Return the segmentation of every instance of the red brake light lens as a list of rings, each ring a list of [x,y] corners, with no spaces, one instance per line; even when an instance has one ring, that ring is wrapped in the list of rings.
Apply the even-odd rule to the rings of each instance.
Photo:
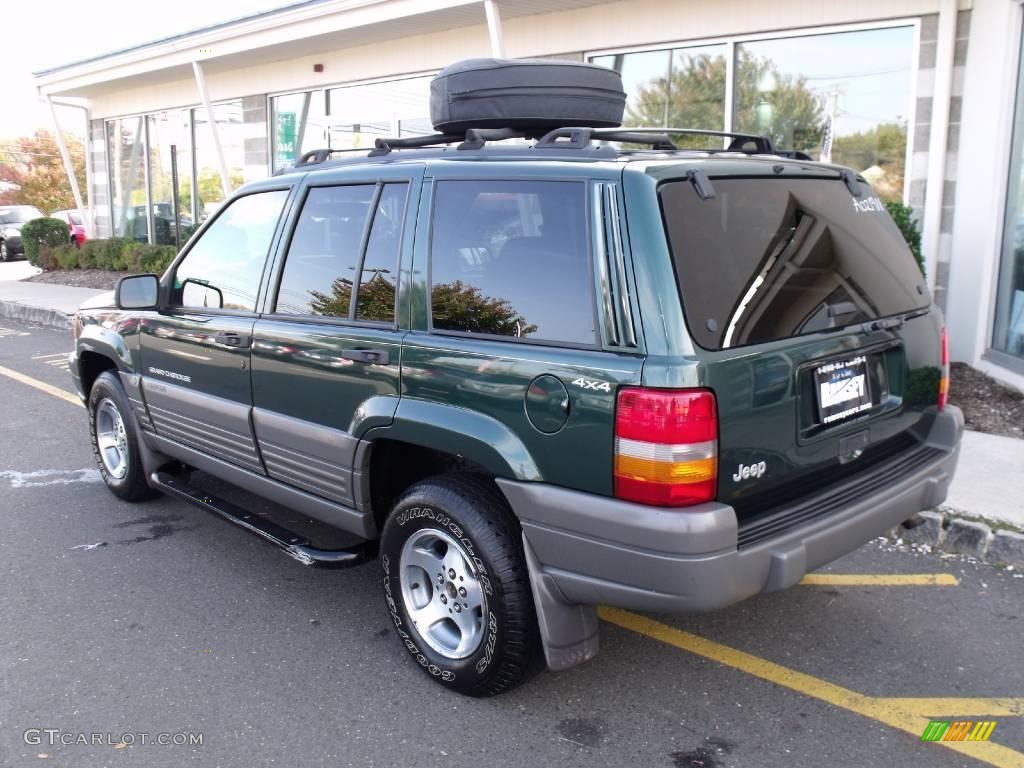
[[[631,388],[622,388],[618,395],[615,435],[615,495],[619,498],[644,504],[662,506],[686,506],[713,500],[717,489],[717,410],[714,394],[709,390],[694,389],[682,390]]]
[[[937,408],[941,413],[948,401],[949,386],[950,380],[950,366],[948,336],[946,328],[943,327],[941,333],[941,373],[938,398],[937,403]]]
[[[717,439],[717,419],[715,398],[710,390],[666,390],[635,388],[624,388],[619,391],[616,418],[616,437],[662,443],[692,443]]]

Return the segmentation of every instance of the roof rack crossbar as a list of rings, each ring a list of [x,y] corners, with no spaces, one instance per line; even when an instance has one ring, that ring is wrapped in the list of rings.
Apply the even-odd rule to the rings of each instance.
[[[498,141],[516,138],[526,138],[527,134],[522,131],[512,128],[494,128],[488,129],[467,129],[464,141],[457,146],[459,150],[479,149],[485,146],[488,141]]]
[[[463,140],[461,135],[438,134],[397,138],[376,138],[375,147],[370,151],[369,156],[373,157],[389,153],[393,149],[430,147],[450,144]]]
[[[586,148],[593,140],[645,144],[659,150],[672,150],[677,149],[669,137],[673,134],[715,136],[732,139],[728,147],[728,151],[764,154],[774,154],[770,137],[743,133],[668,127],[670,128],[617,128],[605,129],[583,128],[561,128],[550,131],[537,142],[537,148]],[[745,147],[752,141],[754,145],[752,152]]]

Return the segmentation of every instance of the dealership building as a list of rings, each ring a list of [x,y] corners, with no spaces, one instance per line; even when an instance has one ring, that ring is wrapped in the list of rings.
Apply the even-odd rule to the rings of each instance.
[[[1024,389],[1024,70],[1021,57],[1024,8],[1020,0],[785,0],[770,4],[745,0],[312,0],[35,73],[39,93],[56,104],[74,102],[88,108],[88,188],[79,194],[94,237],[117,235],[165,243],[175,214],[185,225],[206,218],[233,188],[286,167],[310,149],[371,147],[376,138],[432,134],[428,111],[430,78],[456,59],[491,56],[557,58],[598,63],[621,71],[629,97],[625,122],[630,125],[687,127],[771,135],[777,145],[853,167],[871,181],[882,198],[910,205],[921,228],[927,278],[948,319],[952,356]]]

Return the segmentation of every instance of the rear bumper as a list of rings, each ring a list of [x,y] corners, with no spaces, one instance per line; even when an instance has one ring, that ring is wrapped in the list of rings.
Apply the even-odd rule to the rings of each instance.
[[[831,504],[828,514],[788,529],[774,537],[746,547],[738,547],[740,530],[732,507],[711,503],[684,510],[663,510],[536,483],[498,481],[522,525],[535,588],[543,581],[551,595],[567,604],[603,604],[655,612],[692,612],[718,609],[757,594],[794,586],[805,574],[853,550],[920,511],[936,506],[944,500],[958,460],[963,418],[959,409],[951,406],[938,415],[923,442],[928,459],[913,470],[836,508],[837,488],[822,494],[822,502]],[[856,480],[842,487],[846,499]]]

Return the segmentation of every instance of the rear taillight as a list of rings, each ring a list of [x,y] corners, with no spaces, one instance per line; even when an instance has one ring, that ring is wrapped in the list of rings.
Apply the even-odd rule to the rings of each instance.
[[[674,390],[627,387],[618,392],[615,429],[614,485],[615,496],[622,499],[657,506],[687,506],[715,499],[717,483],[717,413],[715,397],[711,391],[698,389]]]
[[[949,390],[950,376],[949,348],[947,330],[943,327],[941,333],[941,374],[937,406],[938,411],[942,411],[947,403]]]

